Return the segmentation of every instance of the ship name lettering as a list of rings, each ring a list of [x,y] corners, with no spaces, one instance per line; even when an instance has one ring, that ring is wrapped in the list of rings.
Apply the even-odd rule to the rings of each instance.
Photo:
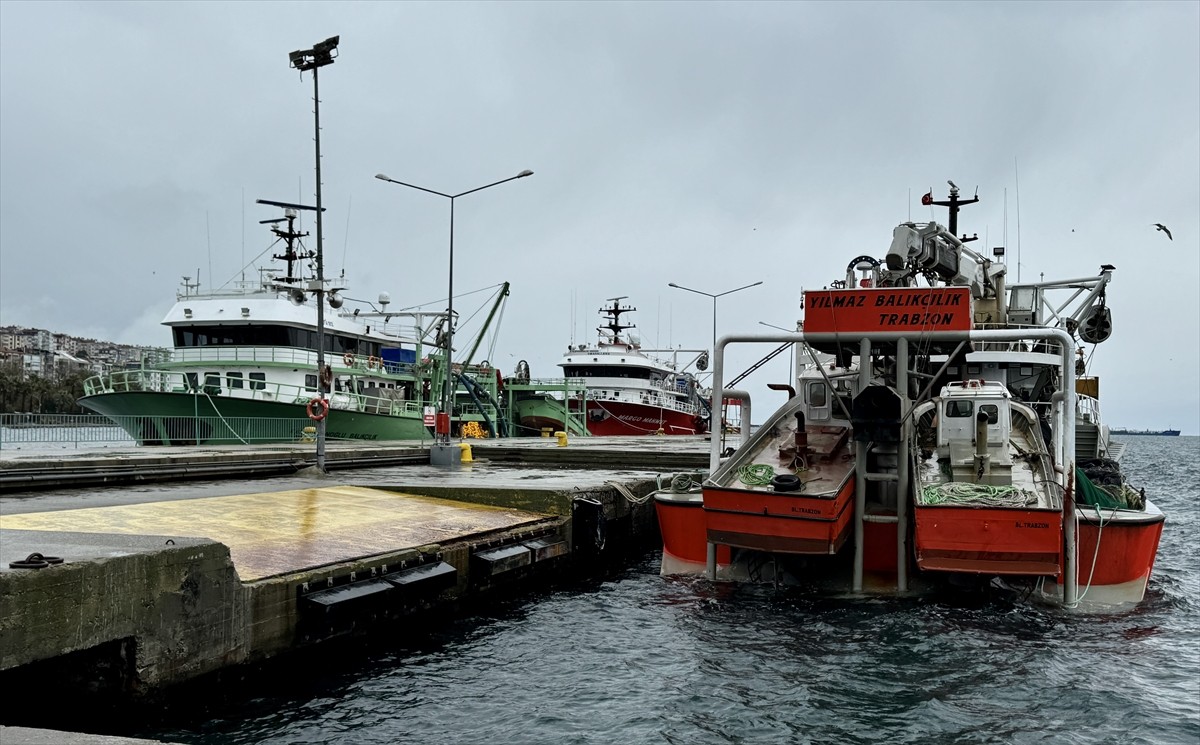
[[[952,324],[956,314],[948,312],[944,313],[933,312],[931,313],[880,313],[879,318],[879,326],[917,326],[938,327]]]
[[[924,307],[935,306],[959,306],[962,298],[961,294],[948,295],[940,293],[924,293],[920,294],[906,294],[902,295],[890,294],[876,296],[875,307],[899,307],[920,306]]]
[[[865,307],[866,301],[866,295],[857,295],[839,294],[837,295],[827,294],[812,296],[809,301],[812,307],[819,308],[838,308]]]
[[[1039,522],[1029,522],[1015,521],[1015,527],[1020,528],[1025,528],[1046,529],[1050,527],[1049,523]]]

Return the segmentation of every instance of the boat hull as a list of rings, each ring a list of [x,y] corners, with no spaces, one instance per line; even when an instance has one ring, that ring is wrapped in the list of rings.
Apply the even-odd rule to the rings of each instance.
[[[922,570],[997,575],[1041,575],[1058,576],[1062,570],[1062,512],[1055,509],[1024,509],[918,505],[915,509],[915,533],[916,563]]]
[[[1142,600],[1152,571],[1165,520],[1163,513],[1148,501],[1145,511],[1109,509],[1077,505],[1077,583],[1081,602],[1090,606],[1119,606],[1136,604]],[[1052,591],[1061,596],[1061,588],[1056,586]]]
[[[854,478],[847,478],[836,491],[823,494],[812,494],[720,488],[705,488],[703,497],[707,541],[721,545],[775,553],[821,555],[836,554],[846,542],[851,532],[854,496]]]
[[[304,404],[229,397],[213,397],[195,394],[142,391],[129,391],[100,394],[81,398],[79,404],[111,418],[141,445],[206,445],[301,441],[312,438],[312,431],[304,431],[316,423],[309,418]],[[331,439],[382,441],[427,439],[432,436],[418,413],[395,415],[332,409],[326,420],[326,436]]]
[[[661,573],[665,575],[690,574],[699,575],[705,572],[707,565],[707,544],[706,519],[702,495],[698,492],[683,493],[660,493],[655,496],[656,510],[663,546]],[[718,546],[716,558],[719,572],[731,563],[730,550],[727,546]]]
[[[564,430],[565,426],[562,403],[548,400],[544,397],[521,398],[515,402],[516,416],[520,429],[520,434],[538,436],[546,429],[552,432]]]
[[[593,399],[587,401],[586,419],[588,431],[595,436],[685,435],[694,435],[704,431],[694,414],[632,402],[612,401],[598,401]]]

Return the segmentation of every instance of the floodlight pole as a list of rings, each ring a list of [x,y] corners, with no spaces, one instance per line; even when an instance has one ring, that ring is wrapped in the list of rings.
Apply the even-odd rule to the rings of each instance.
[[[441,397],[441,409],[448,423],[452,418],[453,394],[457,387],[454,381],[452,365],[453,335],[454,218],[455,212],[455,200],[460,197],[534,174],[532,170],[524,170],[516,175],[495,182],[453,195],[395,180],[381,173],[375,175],[377,179],[443,197],[450,200],[449,253],[448,291],[448,306],[446,319],[445,348],[445,359],[446,375]],[[461,452],[451,448],[451,436],[448,424],[446,432],[435,431],[435,444],[431,454],[431,462],[436,465],[451,465],[458,462]]]
[[[314,105],[316,204],[316,231],[317,241],[316,258],[317,348],[317,382],[318,398],[326,399],[324,374],[325,366],[325,329],[324,316],[325,294],[323,267],[323,223],[320,136],[318,71],[320,67],[332,64],[335,59],[339,36],[331,37],[309,49],[292,52],[289,56],[291,66],[302,72],[310,70],[313,74],[314,96]],[[316,421],[316,454],[318,470],[325,474],[326,416]],[[325,413],[329,414],[329,402],[326,401]]]
[[[670,287],[687,291],[706,296],[712,299],[713,305],[712,355],[716,355],[717,343],[717,301],[720,297],[763,284],[762,280],[754,283],[719,293],[714,294],[679,285],[675,283],[669,283]],[[719,435],[724,435],[724,416],[712,409],[711,415],[720,425]]]
[[[713,319],[712,348],[714,355],[716,350],[717,330],[717,299],[723,296],[759,285],[763,284],[762,280],[748,285],[715,294],[710,293],[682,286],[675,283],[669,283],[669,286],[675,288],[699,294],[712,298],[713,302]]]

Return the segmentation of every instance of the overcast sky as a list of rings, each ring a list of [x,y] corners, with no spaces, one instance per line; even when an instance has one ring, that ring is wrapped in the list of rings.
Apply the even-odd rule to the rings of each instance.
[[[183,274],[220,286],[271,243],[259,220],[277,216],[254,199],[313,201],[312,80],[288,68],[288,52],[340,34],[340,57],[321,76],[326,274],[346,272],[355,298],[390,292],[394,307],[445,302],[449,201],[373,179],[374,173],[454,194],[530,169],[536,174],[456,201],[455,288],[462,292],[510,280],[513,289],[491,360],[506,372],[526,358],[535,377],[552,377],[568,342],[594,341],[604,298],[625,295],[646,346],[701,348],[711,345],[713,301],[668,282],[714,294],[763,280],[717,301],[719,334],[771,332],[757,323],[792,326],[802,289],[826,286],[859,254],[884,255],[896,223],[935,217],[918,199],[930,188],[943,199],[948,178],[983,201],[963,213],[960,229],[979,233],[981,249],[1008,243],[1011,280],[1032,280],[1093,275],[1104,262],[1118,267],[1109,293],[1115,337],[1089,352],[1109,424],[1200,431],[1200,3],[996,3],[215,3],[0,2],[0,321],[133,344],[170,345],[163,320]],[[778,357],[745,382],[763,416],[783,400],[765,385],[787,378],[787,360]],[[736,348],[728,368],[738,373],[772,347]],[[1151,226],[1158,221],[1172,229],[1173,241]]]

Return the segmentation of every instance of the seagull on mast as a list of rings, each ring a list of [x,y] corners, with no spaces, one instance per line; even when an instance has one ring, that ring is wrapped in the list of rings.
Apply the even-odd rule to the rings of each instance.
[[[1154,225],[1157,230],[1164,232],[1167,236],[1169,240],[1173,240],[1171,233],[1167,227],[1160,223],[1155,223]]]

